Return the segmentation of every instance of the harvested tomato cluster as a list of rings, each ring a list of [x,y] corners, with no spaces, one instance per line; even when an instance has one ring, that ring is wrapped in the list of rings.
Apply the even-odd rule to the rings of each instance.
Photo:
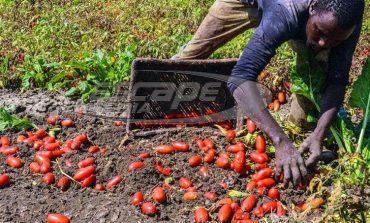
[[[44,129],[39,128],[36,132],[29,131],[25,134],[18,135],[15,144],[26,144],[29,148],[35,152],[34,161],[30,163],[29,170],[36,176],[41,176],[43,182],[47,185],[51,185],[55,183],[57,187],[64,191],[70,187],[72,181],[77,183],[82,187],[89,187],[95,185],[95,190],[100,191],[107,189],[108,190],[120,183],[124,179],[120,176],[113,176],[105,185],[96,182],[96,169],[94,165],[94,158],[90,157],[78,162],[78,168],[72,176],[67,175],[62,169],[62,164],[56,159],[66,154],[79,151],[91,154],[100,153],[104,155],[107,150],[94,145],[91,146],[86,150],[82,148],[84,144],[88,145],[89,140],[87,134],[82,134],[78,135],[72,139],[69,139],[64,142],[51,135]],[[16,145],[12,145],[10,138],[7,136],[0,137],[0,154],[7,156],[5,163],[12,168],[23,168],[23,161],[17,154],[19,149]],[[74,123],[72,119],[65,119],[60,121],[58,116],[47,117],[47,123],[53,126],[59,124],[63,128],[73,127]],[[48,222],[69,222],[68,218],[59,214],[50,214],[48,217]],[[5,173],[0,176],[0,189],[12,183],[10,177]],[[66,167],[74,166],[72,161],[67,159],[63,162]],[[58,173],[64,175],[57,180],[53,172],[54,170]]]
[[[147,121],[139,121],[135,122],[135,127],[141,129],[149,128],[164,127],[175,127],[198,126],[210,126],[216,124],[226,129],[232,129],[233,126],[231,122],[226,120],[222,115],[217,113],[215,109],[209,108],[202,114],[197,111],[193,111],[188,113],[174,112],[170,112],[164,116],[162,121],[158,124],[156,119],[154,123],[149,120]],[[184,119],[187,118],[191,123],[185,123],[180,119]]]

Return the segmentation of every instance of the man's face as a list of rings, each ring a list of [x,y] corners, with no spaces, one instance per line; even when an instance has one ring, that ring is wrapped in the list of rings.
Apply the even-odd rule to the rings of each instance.
[[[355,26],[348,29],[343,29],[337,26],[337,23],[333,13],[329,12],[319,14],[314,11],[310,11],[310,15],[308,20],[306,29],[307,39],[307,46],[316,52],[334,47],[338,45],[343,41],[347,39],[353,32],[355,28]]]

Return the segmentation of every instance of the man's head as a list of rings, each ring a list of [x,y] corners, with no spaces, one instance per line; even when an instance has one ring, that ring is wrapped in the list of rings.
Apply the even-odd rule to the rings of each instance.
[[[364,0],[312,0],[309,11],[309,17],[306,28],[307,38],[307,45],[311,48],[316,51],[337,46],[351,35],[362,18],[364,10]]]

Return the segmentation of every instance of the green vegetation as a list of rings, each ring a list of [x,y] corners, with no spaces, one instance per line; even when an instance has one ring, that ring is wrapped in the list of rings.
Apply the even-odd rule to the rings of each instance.
[[[0,132],[1,134],[4,130],[11,129],[18,131],[35,128],[37,128],[37,126],[30,121],[25,119],[21,119],[11,115],[9,112],[12,110],[10,109],[0,108]]]

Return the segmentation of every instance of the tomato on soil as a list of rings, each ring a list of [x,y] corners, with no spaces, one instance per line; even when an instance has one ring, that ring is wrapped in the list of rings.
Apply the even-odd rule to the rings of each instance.
[[[142,192],[136,192],[132,197],[131,201],[132,205],[136,206],[140,204],[144,201],[144,196]]]
[[[106,189],[109,190],[121,182],[123,179],[121,176],[116,176],[112,178],[107,182]]]
[[[70,223],[70,219],[67,217],[61,214],[60,214],[54,213],[56,214],[49,214],[47,218],[47,222],[50,223]]]
[[[10,178],[7,174],[4,174],[0,175],[0,188],[2,188],[9,184],[10,182]]]
[[[199,208],[197,208],[194,213],[194,217],[195,223],[204,223],[208,221],[209,217],[208,211],[205,208],[201,207]]]

